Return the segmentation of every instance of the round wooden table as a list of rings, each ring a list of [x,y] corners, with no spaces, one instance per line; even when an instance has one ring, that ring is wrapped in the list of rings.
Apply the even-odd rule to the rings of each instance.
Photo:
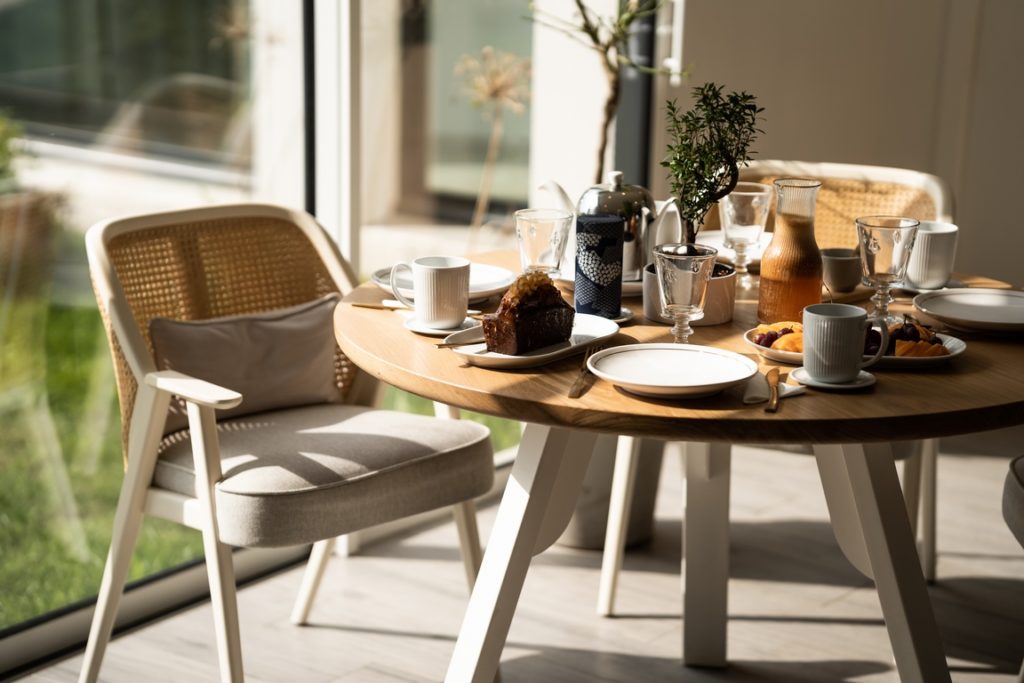
[[[913,371],[870,370],[879,380],[868,390],[845,393],[815,391],[783,401],[777,413],[766,413],[762,405],[744,405],[740,386],[701,399],[654,399],[633,395],[593,377],[580,399],[566,396],[580,369],[580,355],[539,367],[517,370],[494,370],[467,365],[457,353],[434,347],[438,340],[408,332],[399,313],[350,305],[381,302],[388,294],[366,283],[347,295],[335,312],[336,337],[343,351],[363,370],[391,385],[442,403],[527,423],[447,676],[448,681],[492,681],[531,557],[551,545],[568,523],[598,432],[687,442],[687,519],[700,520],[700,527],[687,526],[683,653],[687,664],[718,665],[725,664],[726,586],[728,562],[728,505],[729,443],[813,443],[835,535],[850,561],[875,581],[902,681],[950,680],[892,457],[891,442],[966,433],[1024,423],[1024,348],[1021,337],[949,332],[967,342],[967,351],[946,365]],[[740,299],[732,323],[697,328],[690,341],[752,355],[742,337],[755,323],[756,301]],[[672,340],[667,326],[644,320],[640,298],[623,299],[636,315],[608,345]],[[486,254],[474,260],[517,270],[515,253]],[[957,275],[970,286],[1008,286],[985,278]],[[755,355],[762,370],[778,364]],[[893,306],[895,312],[911,310],[907,300]],[[785,377],[793,366],[780,365]]]

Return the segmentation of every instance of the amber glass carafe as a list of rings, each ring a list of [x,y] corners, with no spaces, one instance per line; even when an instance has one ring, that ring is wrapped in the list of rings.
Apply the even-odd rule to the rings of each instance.
[[[763,324],[784,321],[801,321],[804,306],[821,302],[822,272],[821,256],[814,234],[814,218],[816,195],[821,183],[812,179],[785,178],[774,181],[777,199],[773,238],[761,256],[758,308],[758,321]]]

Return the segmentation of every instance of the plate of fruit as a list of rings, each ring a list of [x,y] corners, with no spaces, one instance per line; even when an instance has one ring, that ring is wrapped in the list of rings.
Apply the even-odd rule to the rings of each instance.
[[[889,325],[889,341],[887,351],[873,368],[914,369],[942,365],[966,351],[966,343],[954,337],[938,333],[907,317],[902,321]],[[756,349],[761,356],[779,362],[796,365],[803,365],[803,347],[802,326],[800,322],[787,321],[761,325],[744,333],[744,340]],[[865,356],[874,356],[882,337],[876,329],[870,329],[865,338]]]

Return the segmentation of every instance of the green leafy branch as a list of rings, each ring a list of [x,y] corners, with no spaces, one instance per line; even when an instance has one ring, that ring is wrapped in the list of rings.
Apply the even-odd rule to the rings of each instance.
[[[581,0],[575,0],[579,23],[571,22],[539,9],[532,2],[530,7],[534,20],[544,26],[560,32],[586,47],[598,53],[608,84],[608,92],[603,109],[603,115],[597,162],[596,182],[602,182],[605,155],[609,139],[609,131],[617,111],[620,93],[620,66],[626,66],[648,74],[668,74],[668,70],[640,65],[629,56],[628,43],[631,28],[637,20],[656,14],[661,4],[661,0],[630,0],[620,3],[615,17],[603,16],[593,11]]]
[[[739,164],[747,165],[751,154],[750,147],[762,131],[756,126],[763,108],[757,106],[754,96],[744,92],[723,94],[723,88],[712,82],[693,88],[694,104],[690,110],[682,112],[675,101],[668,101],[666,115],[670,139],[666,157],[660,164],[668,169],[671,190],[686,228],[686,242],[695,242],[697,230],[712,205],[733,190],[739,177]]]

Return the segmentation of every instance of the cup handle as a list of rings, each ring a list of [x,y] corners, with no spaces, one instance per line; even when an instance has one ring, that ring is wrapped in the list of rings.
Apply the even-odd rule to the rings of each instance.
[[[398,263],[393,266],[391,270],[389,281],[391,289],[395,298],[407,307],[411,309],[416,308],[413,302],[402,295],[397,284],[397,274],[402,267],[410,271],[410,277],[412,274],[412,269],[408,264],[402,263]]]
[[[881,335],[881,340],[879,348],[876,354],[870,359],[861,363],[860,368],[866,368],[876,363],[884,354],[887,348],[889,338],[888,327],[884,319],[879,317],[874,317],[866,320],[864,324],[865,330],[878,325]]]

